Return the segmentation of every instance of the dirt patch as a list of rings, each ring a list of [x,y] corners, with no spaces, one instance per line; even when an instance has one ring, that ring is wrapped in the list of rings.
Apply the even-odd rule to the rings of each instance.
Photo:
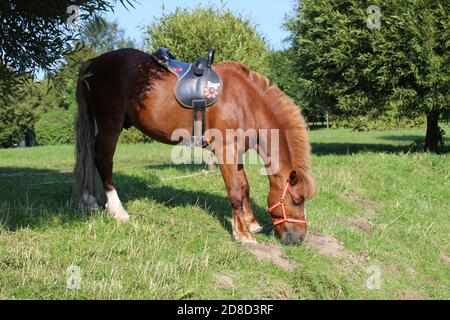
[[[415,280],[417,276],[417,273],[415,269],[411,267],[407,267],[407,272],[411,275],[412,279],[414,279]]]
[[[290,272],[294,270],[294,266],[285,258],[283,253],[279,247],[275,245],[271,244],[258,243],[256,244],[247,244],[246,246],[255,257],[259,260],[269,260],[271,261],[285,270]]]
[[[370,262],[371,258],[369,252],[365,251],[366,252],[362,252],[359,256],[359,261],[363,263],[367,263]]]
[[[227,276],[219,275],[221,276],[216,276],[216,281],[215,283],[217,287],[224,289],[229,289],[234,287],[233,279],[231,277]]]
[[[339,223],[340,222],[350,225],[355,228],[364,232],[369,233],[369,234],[373,232],[374,228],[373,224],[369,221],[366,220],[362,218],[354,218],[338,216],[336,219]]]
[[[342,245],[339,244],[335,238],[330,235],[323,234],[317,233],[312,233],[307,236],[306,243],[308,243],[320,253],[320,254],[333,257],[335,258],[339,257],[344,249]]]
[[[376,208],[377,206],[376,202],[366,199],[362,199],[358,196],[350,194],[347,194],[340,197],[347,201],[351,203],[356,205],[369,216],[376,216],[381,214],[382,213],[378,212]]]
[[[423,298],[423,296],[418,292],[413,290],[409,290],[409,291],[399,293],[396,297],[400,300],[422,300]]]
[[[442,256],[442,260],[447,264],[450,265],[450,259],[447,255],[443,254]]]
[[[336,258],[344,258],[353,261],[357,261],[356,257],[346,250],[334,237],[330,235],[313,232],[307,236],[306,242],[319,252],[320,254],[331,257]]]
[[[344,196],[344,199],[348,201],[348,202],[355,203],[359,202],[360,201],[359,197],[358,197],[354,195],[348,194]]]
[[[294,289],[285,283],[281,282],[271,281],[269,285],[269,282],[261,292],[262,298],[260,299],[265,300],[287,300],[296,299],[296,293]]]
[[[381,214],[381,213],[376,210],[372,208],[367,208],[366,211],[367,215],[370,216],[377,216]]]

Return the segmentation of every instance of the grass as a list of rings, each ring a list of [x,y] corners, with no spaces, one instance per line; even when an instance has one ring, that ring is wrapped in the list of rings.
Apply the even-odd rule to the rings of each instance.
[[[449,236],[450,190],[450,154],[435,155],[418,152],[416,140],[422,139],[423,130],[360,133],[340,129],[310,131],[314,152],[313,173],[319,184],[319,194],[308,203],[310,231],[334,236],[354,259],[321,255],[312,245],[283,246],[273,233],[257,235],[258,242],[276,244],[295,268],[293,272],[287,272],[269,261],[259,261],[243,246],[234,242],[230,235],[230,211],[222,178],[218,172],[181,179],[170,179],[199,172],[202,167],[170,165],[170,146],[156,144],[119,146],[115,159],[115,179],[124,205],[132,214],[132,222],[126,225],[118,225],[103,212],[89,213],[74,210],[69,202],[72,188],[73,146],[40,147],[31,149],[0,150],[0,299],[232,299],[416,299],[450,299],[450,240]],[[269,224],[266,204],[268,185],[266,178],[259,175],[258,166],[248,166],[247,171],[251,186],[253,206],[259,220]],[[79,290],[66,289],[67,268],[72,265],[81,267],[81,286]],[[371,222],[374,227],[373,233],[365,232],[342,222],[342,217],[350,219],[357,217]],[[370,291],[366,285],[371,265],[381,270],[381,288]],[[218,275],[233,278],[233,287],[216,285]],[[363,252],[366,258],[360,261],[359,257]]]

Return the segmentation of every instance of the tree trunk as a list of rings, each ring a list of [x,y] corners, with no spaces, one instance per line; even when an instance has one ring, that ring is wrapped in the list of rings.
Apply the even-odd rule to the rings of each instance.
[[[429,151],[435,153],[437,153],[438,149],[438,145],[440,138],[440,133],[438,124],[439,114],[439,110],[438,110],[433,109],[427,116],[427,129],[425,141],[425,151]]]

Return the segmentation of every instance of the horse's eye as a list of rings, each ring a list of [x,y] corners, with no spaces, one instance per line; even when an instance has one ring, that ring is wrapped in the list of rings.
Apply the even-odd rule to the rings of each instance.
[[[304,203],[304,200],[302,199],[292,199],[292,201],[295,206],[299,206]]]

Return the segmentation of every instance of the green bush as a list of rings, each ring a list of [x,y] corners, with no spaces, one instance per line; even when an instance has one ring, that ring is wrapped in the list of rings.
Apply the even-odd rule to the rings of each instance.
[[[376,119],[374,119],[369,116],[364,116],[349,118],[341,118],[336,121],[336,127],[350,128],[359,131],[385,130],[402,129],[414,128],[423,127],[425,124],[425,117],[416,118],[412,119],[404,117],[399,118],[397,117],[392,117],[384,115]]]
[[[52,145],[71,144],[75,143],[75,130],[74,126],[76,113],[76,107],[72,107],[68,109],[60,108],[45,113],[36,124],[35,127],[36,138],[39,145]],[[123,130],[120,136],[119,143],[128,144],[145,143],[152,142],[151,138],[146,136],[134,127],[133,127],[128,130]]]
[[[60,108],[50,111],[42,115],[40,119],[35,126],[36,139],[39,145],[49,145],[72,144],[75,142],[75,132],[74,125],[76,110],[74,107],[68,109]]]
[[[145,135],[137,129],[133,127],[129,128],[131,129],[126,130],[124,129],[121,134],[119,139],[119,143],[126,144],[130,144],[147,143],[152,141],[153,140],[149,137]]]
[[[0,146],[7,148],[21,141],[25,138],[24,131],[33,131],[33,124],[36,117],[35,110],[28,104],[18,102],[14,100],[9,103],[0,100]]]
[[[147,46],[149,50],[153,51],[160,47],[167,47],[179,60],[192,61],[201,54],[205,55],[208,48],[216,48],[216,61],[231,60],[239,61],[256,71],[265,74],[269,73],[269,54],[264,39],[257,33],[255,24],[245,17],[235,14],[227,9],[214,7],[211,5],[205,8],[200,6],[192,10],[188,9],[178,8],[173,13],[164,13],[162,17],[158,19],[149,26],[148,31]]]

